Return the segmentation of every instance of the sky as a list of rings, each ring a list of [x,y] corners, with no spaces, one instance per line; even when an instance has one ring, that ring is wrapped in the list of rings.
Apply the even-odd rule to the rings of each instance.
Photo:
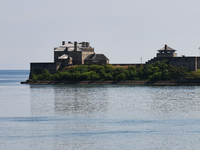
[[[30,69],[30,62],[53,62],[53,53],[54,47],[60,46],[63,41],[77,41],[79,42],[86,41],[90,42],[90,45],[95,48],[95,53],[104,54],[108,57],[111,63],[141,63],[141,57],[143,63],[156,56],[157,50],[161,48],[166,44],[176,50],[178,56],[184,55],[187,56],[199,56],[200,38],[200,4],[198,0],[0,0],[0,70],[5,70],[14,69],[18,70]]]

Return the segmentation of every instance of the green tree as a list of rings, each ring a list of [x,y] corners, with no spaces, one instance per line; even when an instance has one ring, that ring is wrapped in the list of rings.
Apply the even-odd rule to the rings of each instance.
[[[42,77],[40,77],[44,80],[51,80],[52,75],[49,73],[49,70],[45,69],[42,71]]]
[[[124,75],[125,74],[127,78],[127,80],[135,80],[137,77],[137,71],[135,66],[129,66],[125,71]]]
[[[100,80],[101,78],[100,74],[95,72],[96,71],[90,71],[90,74],[91,80]]]
[[[81,80],[90,80],[91,79],[90,74],[90,72],[85,72],[81,74],[79,78]]]
[[[124,73],[120,73],[120,74],[116,76],[116,81],[123,81],[127,79],[125,74]]]
[[[38,81],[37,76],[37,75],[33,73],[32,76],[32,78],[34,82]]]
[[[71,73],[67,72],[62,72],[60,75],[60,80],[70,80],[71,78]]]
[[[113,77],[117,78],[115,77],[118,76],[120,74],[125,72],[125,68],[123,67],[119,67],[115,68],[113,75]]]
[[[71,76],[71,80],[75,80],[75,81],[79,80],[79,78],[81,74],[78,72],[74,72],[76,73],[72,73]]]
[[[161,80],[161,77],[162,73],[160,72],[156,72],[148,78],[151,79],[149,80],[156,81]]]
[[[106,73],[104,79],[104,80],[108,81],[106,80],[114,80],[114,78],[111,73]]]

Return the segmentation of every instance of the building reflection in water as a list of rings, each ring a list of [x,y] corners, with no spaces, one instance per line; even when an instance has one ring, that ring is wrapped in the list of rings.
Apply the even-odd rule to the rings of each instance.
[[[200,108],[200,91],[194,86],[165,86],[167,87],[162,87],[162,90],[161,90],[157,87],[152,87],[152,91],[157,94],[152,94],[151,97],[148,102],[151,107],[150,108],[153,113],[162,114],[168,116],[183,115],[188,114],[186,115],[192,114],[190,115],[195,115],[195,112],[199,112]]]
[[[82,114],[91,113],[104,112],[107,110],[108,92],[106,87],[89,85],[68,85],[38,86],[32,85],[30,86],[31,96],[31,114],[34,115],[55,115],[76,114]]]

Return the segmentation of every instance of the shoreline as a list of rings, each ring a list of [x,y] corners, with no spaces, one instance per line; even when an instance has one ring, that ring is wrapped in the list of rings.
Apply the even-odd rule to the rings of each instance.
[[[185,80],[173,81],[39,81],[33,82],[35,81],[29,81],[21,82],[21,84],[40,85],[49,85],[64,84],[62,85],[69,84],[107,84],[126,85],[200,85],[200,80],[192,79],[183,79]]]

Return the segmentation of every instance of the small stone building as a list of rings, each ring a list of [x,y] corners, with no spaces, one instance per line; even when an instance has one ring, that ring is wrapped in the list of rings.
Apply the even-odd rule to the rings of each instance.
[[[109,64],[109,59],[103,54],[97,54],[93,53],[95,54],[91,54],[87,56],[84,60],[84,64],[97,64],[98,65]]]
[[[172,48],[166,45],[164,47],[158,50],[157,57],[177,57],[177,53],[174,52],[177,51]]]

